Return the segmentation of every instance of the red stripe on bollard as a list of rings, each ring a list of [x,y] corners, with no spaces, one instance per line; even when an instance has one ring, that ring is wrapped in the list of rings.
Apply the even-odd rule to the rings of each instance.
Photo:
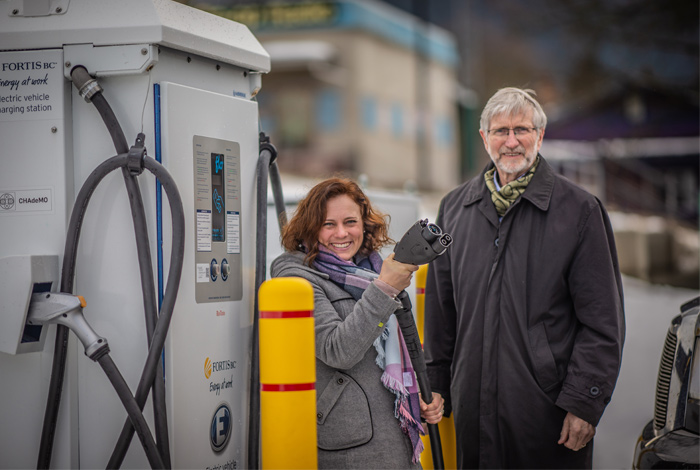
[[[259,318],[270,319],[293,318],[307,318],[313,316],[313,310],[309,310],[307,311],[260,311]]]
[[[307,391],[315,389],[315,383],[304,383],[302,384],[261,384],[261,391],[268,392],[277,392],[300,391]]]

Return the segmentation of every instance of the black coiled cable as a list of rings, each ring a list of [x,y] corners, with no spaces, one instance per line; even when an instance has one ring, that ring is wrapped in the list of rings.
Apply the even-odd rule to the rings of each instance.
[[[90,197],[101,179],[116,168],[121,168],[129,198],[134,224],[149,342],[149,354],[138,388],[135,402],[141,412],[151,385],[154,389],[154,411],[158,451],[155,457],[147,447],[147,454],[152,466],[171,468],[167,430],[167,415],[165,409],[165,389],[160,358],[178,290],[184,254],[184,213],[180,196],[174,181],[162,165],[146,156],[142,164],[159,179],[167,193],[172,215],[173,229],[173,242],[169,275],[160,319],[158,319],[145,212],[138,184],[128,168],[128,157],[124,155],[118,155],[100,165],[88,178],[79,194],[72,212],[66,239],[61,282],[61,292],[72,293],[78,244],[82,222]],[[37,468],[49,468],[50,464],[65,371],[68,339],[68,328],[59,325],[57,329],[52,372],[42,432]],[[121,154],[126,154],[129,150],[123,133],[114,113],[99,90],[91,98],[107,127],[117,151]],[[110,461],[122,461],[133,433],[133,409]],[[76,66],[71,75],[78,90],[92,79],[84,68]],[[143,444],[146,436],[139,434]],[[117,390],[121,398],[125,392]]]

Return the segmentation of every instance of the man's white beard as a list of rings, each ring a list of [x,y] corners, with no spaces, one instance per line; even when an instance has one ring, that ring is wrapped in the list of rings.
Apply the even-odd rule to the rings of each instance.
[[[522,153],[523,157],[513,161],[508,161],[508,157],[502,157],[499,151],[495,151],[495,156],[493,152],[489,152],[490,157],[499,171],[516,177],[520,176],[528,170],[533,164],[537,154],[536,150],[534,148],[528,152],[522,145],[514,149],[504,152],[505,153]]]

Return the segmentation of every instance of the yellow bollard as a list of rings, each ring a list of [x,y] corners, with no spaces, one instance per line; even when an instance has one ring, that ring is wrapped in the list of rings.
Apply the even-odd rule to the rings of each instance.
[[[445,469],[456,469],[456,439],[453,416],[444,417],[438,425],[443,455],[443,460]],[[421,265],[415,275],[416,283],[416,309],[417,317],[416,324],[422,345],[424,338],[425,298],[425,288],[427,279],[428,265]],[[427,434],[421,437],[425,449],[421,456],[421,463],[424,470],[432,470],[433,466],[432,451],[430,445],[429,437]]]
[[[421,265],[415,274],[416,286],[416,324],[421,344],[422,346],[424,339],[424,318],[425,288],[427,281],[427,277],[428,265]]]
[[[259,305],[260,315],[259,328],[260,350],[261,414],[261,461],[263,469],[317,469],[317,456],[315,342],[313,311],[313,288],[309,282],[300,278],[274,278],[264,282],[259,289]]]

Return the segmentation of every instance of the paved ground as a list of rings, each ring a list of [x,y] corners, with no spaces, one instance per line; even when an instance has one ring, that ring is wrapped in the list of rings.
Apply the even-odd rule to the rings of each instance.
[[[631,467],[635,444],[644,426],[653,417],[653,405],[658,367],[667,329],[672,318],[678,314],[680,305],[698,295],[698,291],[650,284],[633,278],[625,277],[623,281],[625,293],[625,304],[627,332],[620,375],[614,395],[598,427],[595,439],[594,469],[627,469]]]

